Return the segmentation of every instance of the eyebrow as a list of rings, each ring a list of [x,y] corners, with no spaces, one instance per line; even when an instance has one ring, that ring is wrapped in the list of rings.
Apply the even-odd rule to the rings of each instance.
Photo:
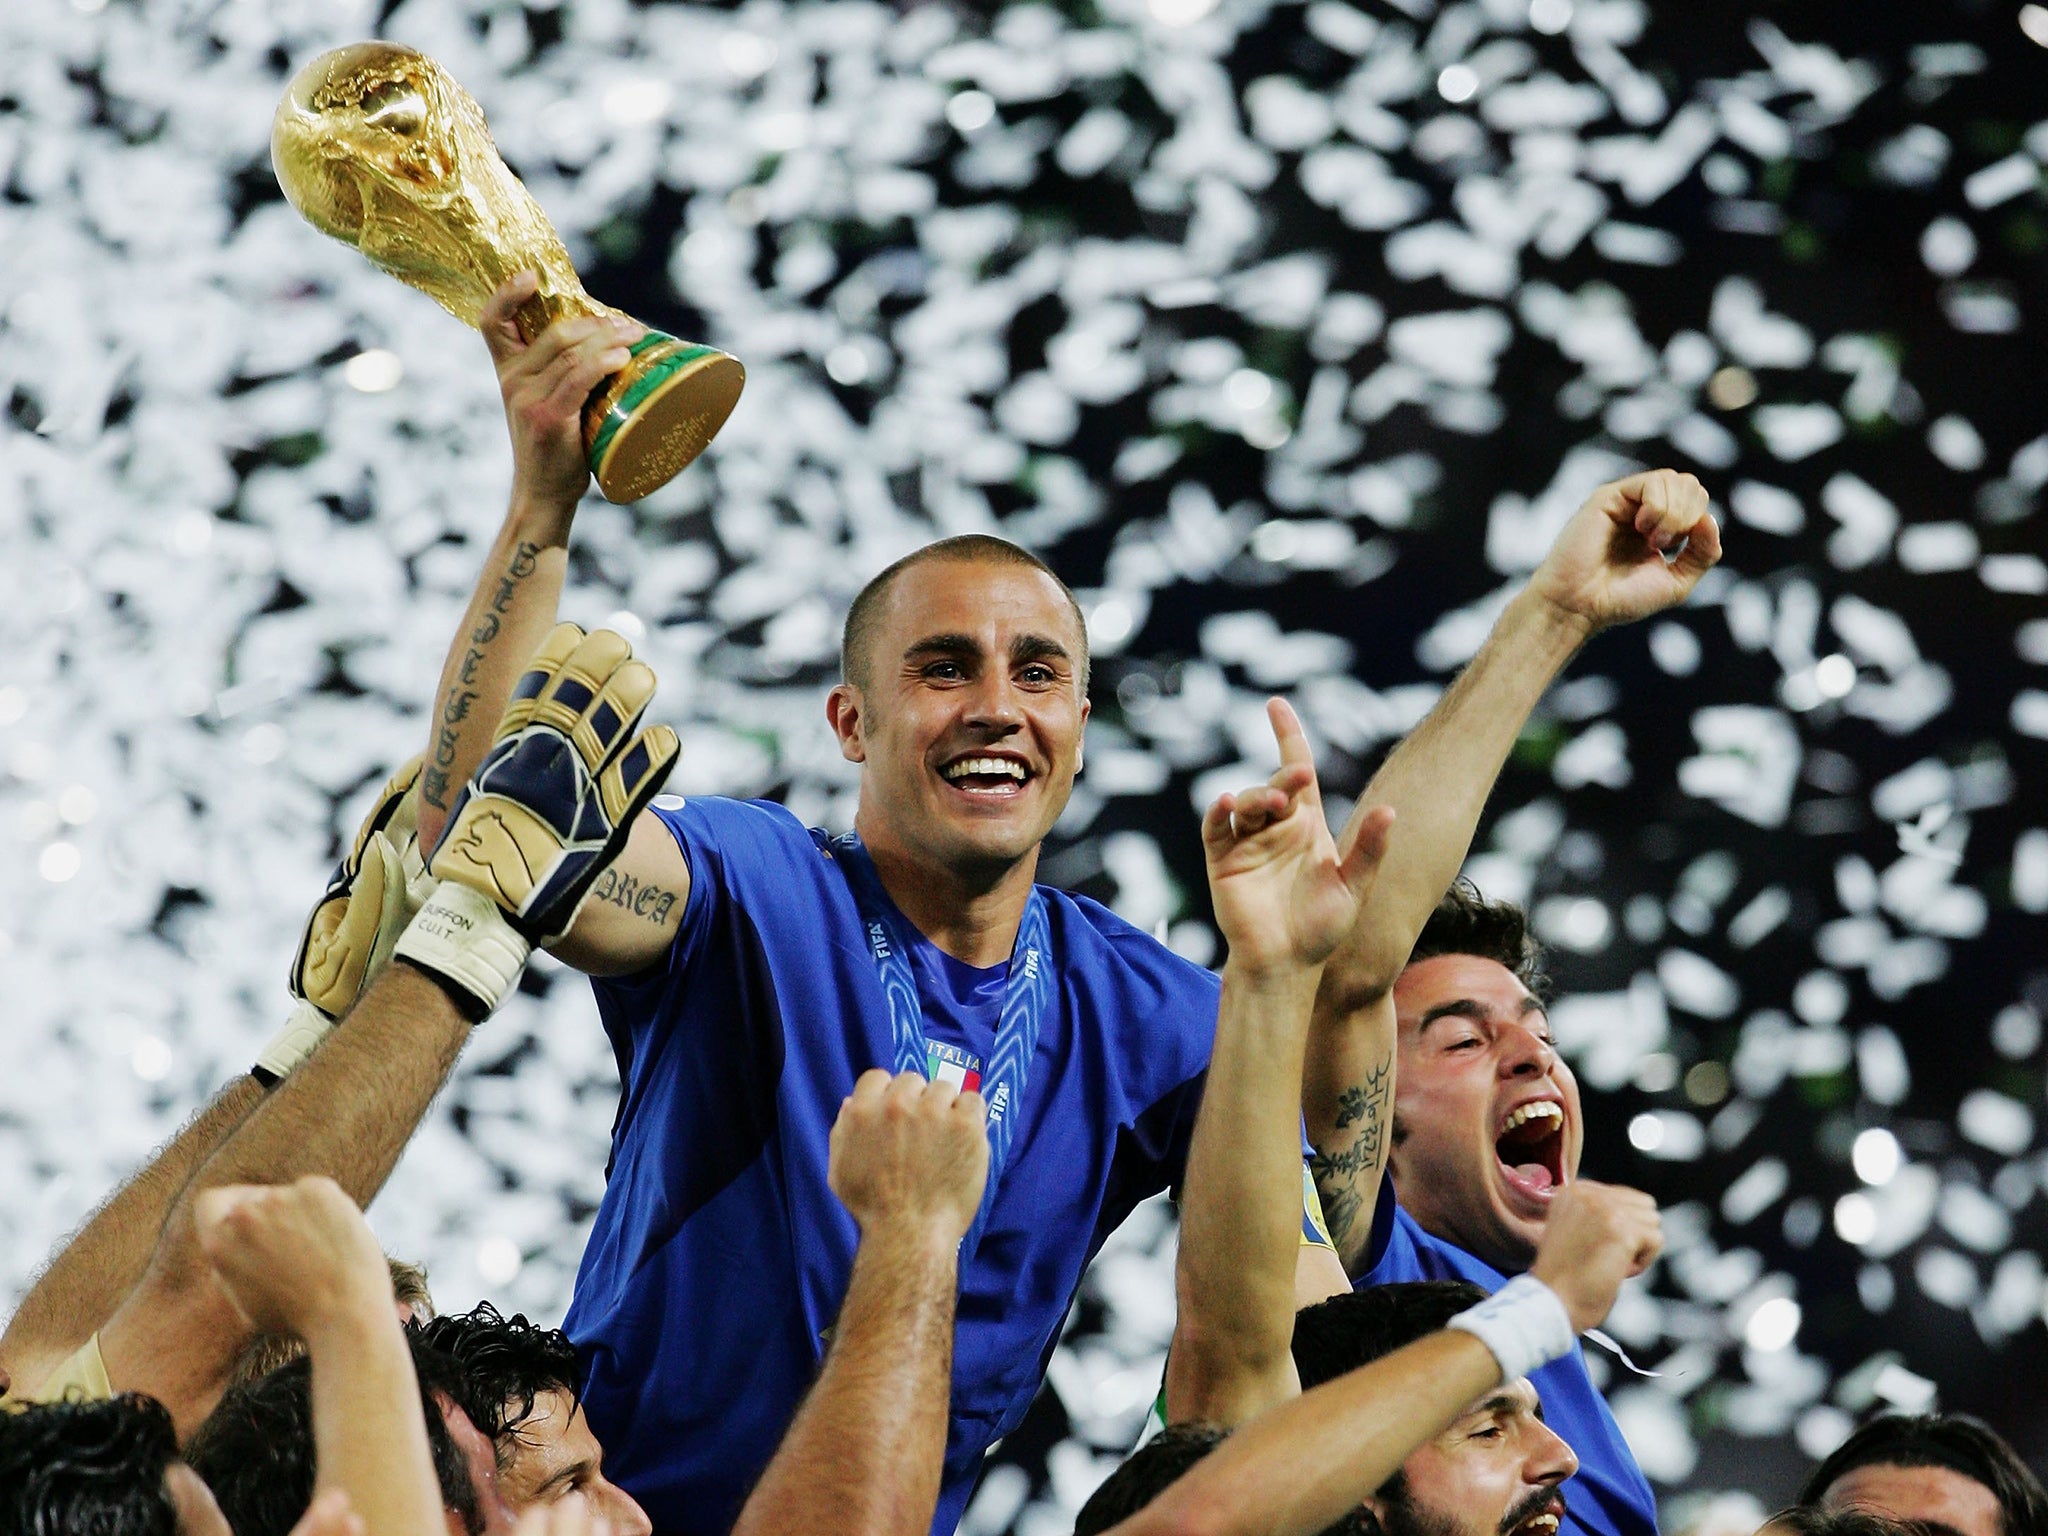
[[[535,1489],[533,1497],[537,1499],[558,1486],[596,1471],[596,1464],[588,1458],[583,1458],[559,1470],[548,1478]]]
[[[941,633],[920,638],[904,651],[904,660],[941,657],[978,658],[983,654],[983,647],[974,637],[961,633]],[[1036,634],[1018,636],[1009,649],[1012,664],[1051,659],[1071,664],[1072,657],[1068,649],[1054,637]]]
[[[1504,1387],[1490,1395],[1470,1411],[1467,1417],[1472,1418],[1507,1416],[1528,1412],[1539,1422],[1546,1421],[1540,1394],[1533,1394],[1533,1404],[1517,1391]]]
[[[1454,1016],[1482,1022],[1487,1018],[1487,1009],[1475,999],[1456,999],[1430,1009],[1424,1013],[1418,1026],[1418,1036],[1439,1019]],[[1523,999],[1518,1016],[1525,1017],[1533,1012],[1543,1012],[1543,1003],[1531,994]]]

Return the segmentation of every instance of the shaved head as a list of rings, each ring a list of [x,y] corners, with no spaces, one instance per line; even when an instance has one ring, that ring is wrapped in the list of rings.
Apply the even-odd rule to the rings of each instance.
[[[1070,606],[1084,648],[1078,664],[1081,695],[1086,696],[1088,673],[1085,618],[1070,589],[1041,559],[1019,546],[989,535],[965,534],[940,540],[914,551],[889,565],[862,588],[849,610],[843,633],[841,655],[843,680],[865,690],[868,685],[871,644],[874,633],[897,578],[912,567],[934,562],[1030,567],[1044,574],[1056,584]]]

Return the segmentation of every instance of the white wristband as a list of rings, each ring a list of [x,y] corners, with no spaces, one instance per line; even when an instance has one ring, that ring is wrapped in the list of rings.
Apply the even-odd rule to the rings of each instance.
[[[398,942],[394,953],[448,981],[478,1001],[487,1016],[516,985],[530,952],[530,944],[510,926],[497,904],[475,888],[453,881],[438,882]]]
[[[1511,1381],[1524,1377],[1541,1366],[1569,1354],[1576,1345],[1576,1334],[1564,1305],[1552,1289],[1526,1273],[1509,1281],[1500,1291],[1449,1320],[1446,1326],[1470,1332],[1486,1345],[1500,1366],[1504,1380]]]
[[[311,1002],[300,999],[286,1024],[259,1052],[251,1072],[266,1088],[274,1086],[305,1060],[332,1029],[335,1021]]]

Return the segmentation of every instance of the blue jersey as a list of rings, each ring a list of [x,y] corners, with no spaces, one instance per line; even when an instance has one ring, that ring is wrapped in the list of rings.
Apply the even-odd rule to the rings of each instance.
[[[565,1325],[585,1360],[584,1406],[606,1450],[606,1471],[641,1500],[660,1533],[725,1533],[777,1445],[818,1369],[848,1281],[858,1230],[827,1185],[828,1132],[860,1073],[892,1064],[892,1021],[852,894],[823,839],[775,804],[696,797],[661,815],[689,861],[690,887],[676,942],[663,961],[635,976],[596,982],[599,1008],[619,1061],[623,1090],[607,1183]],[[1137,1203],[1179,1181],[1214,1037],[1219,981],[1092,902],[1043,887],[1056,979],[984,1235],[962,1264],[944,1478],[934,1531],[954,1530],[989,1445],[1020,1423],[1035,1393],[1086,1264]],[[1008,967],[977,972],[917,937],[911,945],[934,1076],[968,1072],[989,1060]]]
[[[1545,1422],[1574,1450],[1581,1467],[1562,1489],[1567,1508],[1564,1530],[1586,1536],[1657,1536],[1656,1500],[1578,1351],[1535,1371],[1528,1377],[1539,1393]],[[1422,1280],[1465,1280],[1493,1293],[1506,1284],[1506,1276],[1462,1249],[1423,1230],[1397,1202],[1390,1177],[1382,1182],[1371,1246],[1374,1264],[1356,1283],[1357,1287]]]

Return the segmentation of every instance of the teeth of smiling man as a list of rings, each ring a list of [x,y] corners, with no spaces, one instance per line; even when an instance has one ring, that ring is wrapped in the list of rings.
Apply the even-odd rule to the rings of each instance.
[[[989,757],[979,757],[960,760],[948,765],[943,771],[943,775],[951,782],[970,775],[987,775],[998,774],[1007,775],[1020,782],[1026,778],[1025,768],[1014,760]]]
[[[1560,1526],[1556,1516],[1548,1514],[1541,1514],[1530,1518],[1517,1528],[1525,1536],[1553,1536]]]
[[[1551,1118],[1561,1122],[1563,1116],[1561,1108],[1553,1102],[1541,1101],[1523,1105],[1513,1112],[1502,1125],[1499,1134],[1503,1135],[1534,1119]]]

